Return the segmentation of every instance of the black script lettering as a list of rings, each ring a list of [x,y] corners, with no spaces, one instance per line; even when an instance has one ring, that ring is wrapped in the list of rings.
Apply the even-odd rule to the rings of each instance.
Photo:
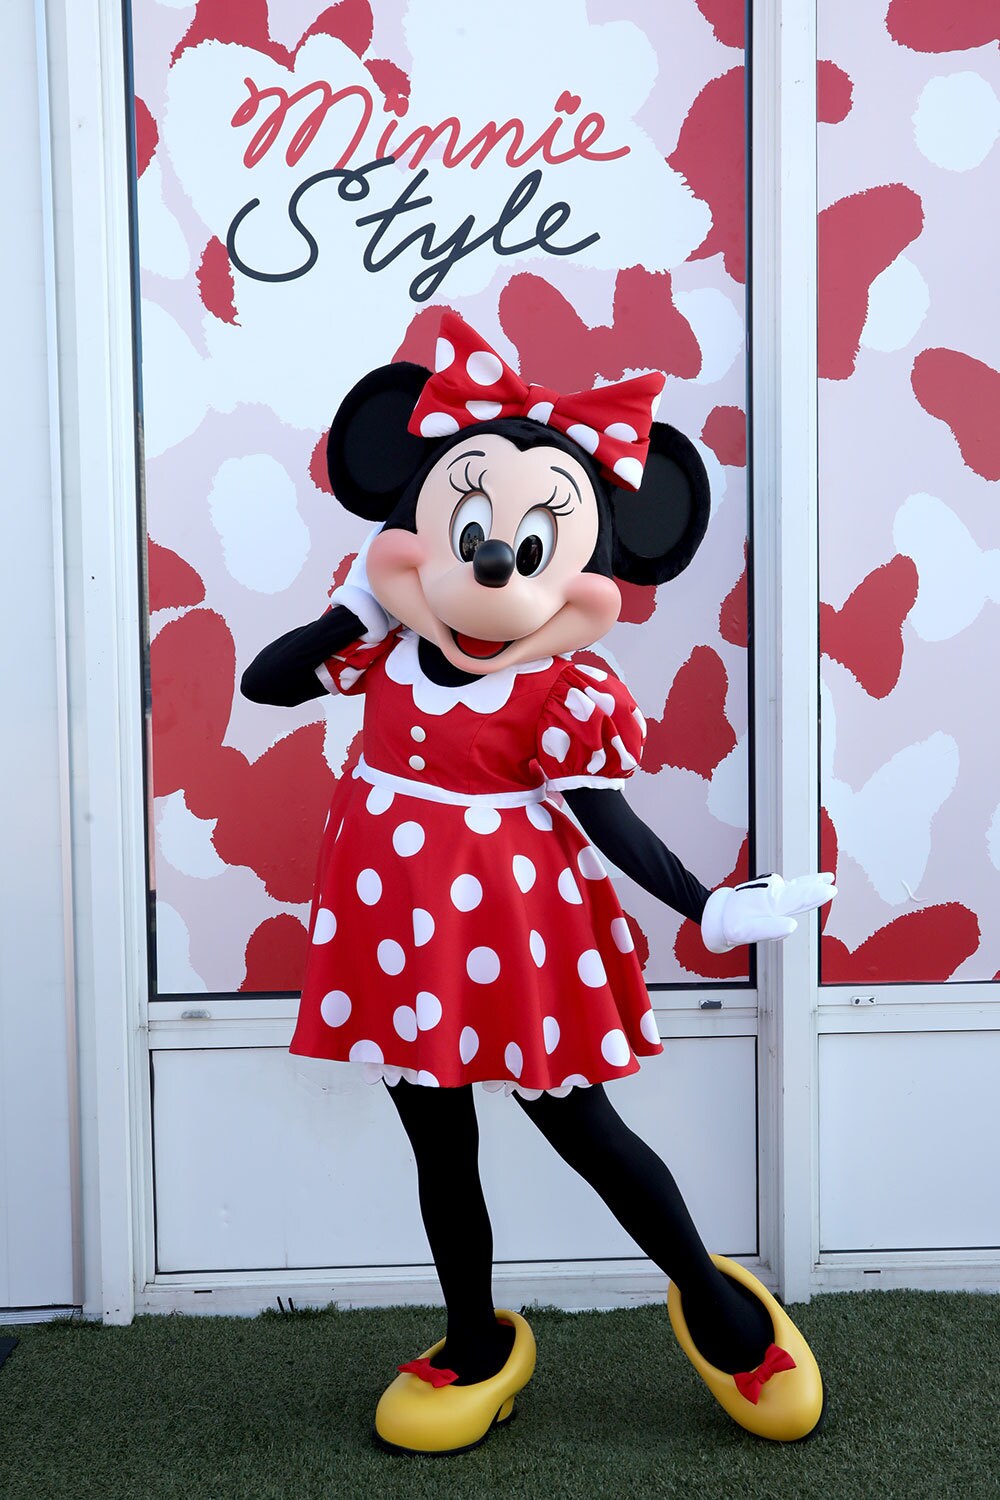
[[[379,225],[364,253],[363,262],[367,271],[376,272],[385,268],[412,246],[419,244],[421,259],[437,263],[418,273],[408,289],[412,300],[422,302],[433,296],[453,266],[476,250],[489,243],[500,257],[521,254],[537,246],[553,255],[569,255],[587,247],[601,238],[596,232],[571,245],[559,246],[552,243],[551,236],[566,223],[570,213],[569,206],[562,202],[553,205],[540,216],[533,236],[517,244],[505,245],[502,240],[503,231],[535,197],[542,180],[542,172],[537,169],[527,174],[513,190],[493,226],[470,239],[475,223],[474,215],[467,216],[453,233],[438,244],[433,243],[438,227],[433,221],[416,229],[377,261],[374,253],[397,215],[432,201],[426,197],[415,202],[408,201],[411,189],[417,191],[427,177],[427,170],[423,168],[389,208],[363,216],[356,221],[358,226]]]
[[[307,258],[299,267],[283,272],[268,272],[253,268],[240,257],[236,249],[236,234],[242,223],[260,204],[259,198],[250,199],[235,215],[229,227],[226,244],[229,257],[233,265],[244,274],[256,280],[275,283],[293,280],[307,273],[317,262],[319,251],[318,242],[298,215],[298,203],[307,191],[319,183],[328,180],[337,180],[339,197],[346,202],[357,202],[367,198],[371,186],[367,174],[392,163],[392,157],[371,161],[360,168],[333,168],[312,175],[297,187],[288,203],[288,218],[310,248]],[[432,199],[426,198],[422,203],[430,203]]]
[[[553,236],[569,221],[571,210],[565,201],[554,202],[539,215],[532,235],[517,243],[504,243],[504,232],[535,198],[543,180],[539,169],[528,172],[512,191],[493,225],[475,236],[476,218],[468,214],[454,231],[437,242],[438,225],[432,220],[411,231],[392,247],[383,250],[383,241],[400,218],[434,203],[430,195],[417,196],[429,176],[426,168],[421,168],[389,206],[362,215],[354,221],[359,229],[375,226],[361,257],[366,270],[377,274],[413,247],[419,247],[420,260],[433,263],[417,273],[408,287],[411,300],[422,303],[434,295],[454,265],[488,244],[498,256],[520,255],[536,247],[558,257],[575,254],[601,239],[597,231],[571,244],[554,244]],[[356,169],[338,167],[313,174],[296,188],[287,206],[288,218],[309,248],[305,261],[291,270],[276,272],[251,267],[236,250],[237,233],[246,218],[261,205],[254,197],[235,214],[227,234],[227,249],[232,264],[242,273],[258,281],[277,283],[294,280],[311,270],[319,258],[319,244],[299,215],[298,206],[305,193],[323,181],[336,181],[339,198],[348,203],[366,200],[371,190],[370,174],[394,161],[385,156]]]

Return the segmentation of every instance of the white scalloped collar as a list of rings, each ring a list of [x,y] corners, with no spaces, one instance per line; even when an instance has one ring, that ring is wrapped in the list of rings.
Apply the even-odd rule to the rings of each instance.
[[[419,635],[407,628],[385,660],[386,675],[396,684],[410,687],[416,709],[430,716],[440,716],[460,704],[480,714],[490,714],[501,710],[508,702],[518,675],[545,672],[552,664],[553,658],[546,657],[533,662],[515,665],[497,672],[485,674],[468,683],[450,687],[438,685],[425,675],[419,663]]]

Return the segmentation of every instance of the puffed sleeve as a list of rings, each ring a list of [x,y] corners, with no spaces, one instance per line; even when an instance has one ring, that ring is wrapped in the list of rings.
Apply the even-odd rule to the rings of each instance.
[[[351,695],[365,692],[366,674],[394,648],[401,634],[401,627],[397,627],[371,643],[367,635],[338,650],[315,668],[316,676],[329,693]]]
[[[537,759],[550,790],[563,791],[586,787],[619,789],[639,765],[645,737],[646,724],[628,689],[610,671],[570,661],[556,682],[544,706],[538,727]]]

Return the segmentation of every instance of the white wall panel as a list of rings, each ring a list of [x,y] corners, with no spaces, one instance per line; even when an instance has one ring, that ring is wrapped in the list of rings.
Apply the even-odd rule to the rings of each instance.
[[[368,1086],[353,1068],[291,1057],[281,1048],[216,1048],[154,1052],[154,1137],[156,1153],[157,1264],[159,1272],[420,1264],[429,1259],[417,1209],[415,1175],[405,1138],[381,1086]],[[711,1247],[751,1255],[756,1248],[755,1045],[753,1037],[671,1040],[663,1057],[614,1089],[615,1102],[627,1120],[668,1160]],[[594,1196],[553,1153],[511,1100],[478,1092],[484,1180],[495,1226],[497,1260],[576,1260],[637,1255],[636,1248]]]
[[[60,751],[60,689],[56,596],[61,580],[53,524],[43,205],[44,193],[33,7],[5,7],[0,65],[0,136],[4,141],[4,197],[17,229],[0,236],[0,346],[6,356],[0,378],[0,448],[5,456],[2,489],[4,544],[0,554],[0,587],[4,624],[0,637],[0,666],[5,704],[0,750],[0,1196],[0,1308],[63,1305],[74,1302],[69,1071],[67,1052],[62,799],[66,774]]]
[[[1000,1032],[954,1032],[824,1035],[819,1044],[820,1187],[821,1248],[828,1252],[856,1250],[966,1249],[1000,1246],[1000,1136],[996,1121],[996,1090],[1000,1067]]]

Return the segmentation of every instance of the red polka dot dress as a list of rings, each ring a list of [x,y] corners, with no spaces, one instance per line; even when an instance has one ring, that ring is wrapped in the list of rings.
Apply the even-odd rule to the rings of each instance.
[[[637,1057],[662,1050],[627,922],[600,858],[576,825],[547,794],[580,786],[619,786],[638,764],[646,726],[626,688],[609,672],[565,658],[547,659],[481,677],[461,687],[439,687],[421,672],[417,636],[405,629],[372,646],[353,645],[318,671],[331,691],[366,694],[362,760],[337,788],[322,844],[311,918],[309,956],[292,1053],[366,1064],[367,1077],[448,1087],[479,1081],[531,1094],[606,1081],[637,1071]]]

